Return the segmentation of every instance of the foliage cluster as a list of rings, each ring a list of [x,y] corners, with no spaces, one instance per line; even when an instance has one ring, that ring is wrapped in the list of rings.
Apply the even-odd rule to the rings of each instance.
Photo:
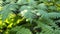
[[[0,0],[0,34],[60,34],[60,0]]]

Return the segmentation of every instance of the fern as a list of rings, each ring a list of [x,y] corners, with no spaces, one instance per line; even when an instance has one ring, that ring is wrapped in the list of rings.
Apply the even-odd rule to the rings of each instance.
[[[12,33],[11,31],[10,34],[14,33],[17,34],[32,34],[29,29],[28,29],[24,27],[18,26],[14,27],[16,28],[11,29]],[[15,30],[14,31],[14,29],[15,29]],[[26,31],[27,31],[27,32],[26,33]]]
[[[1,19],[0,19],[2,22],[0,23],[1,24],[0,30],[3,30],[1,32],[4,32],[2,34],[60,34],[60,25],[57,24],[60,24],[60,4],[59,3],[60,3],[60,0],[57,1],[57,0],[13,0],[13,1],[12,0],[0,0],[0,6],[4,8],[0,11],[0,17]],[[8,33],[6,33],[7,32],[6,30],[9,30]],[[14,16],[10,16],[10,15],[14,15]],[[2,18],[1,18],[2,15]],[[1,28],[1,27],[3,27]],[[56,19],[56,20],[55,19]],[[2,24],[1,23],[2,23]],[[39,30],[38,30],[39,29]]]
[[[15,4],[9,4],[5,6],[4,7],[4,8],[1,13],[3,15],[2,18],[3,22],[4,21],[12,11],[13,10],[14,10],[19,7]],[[6,13],[5,14],[5,12],[6,12]]]

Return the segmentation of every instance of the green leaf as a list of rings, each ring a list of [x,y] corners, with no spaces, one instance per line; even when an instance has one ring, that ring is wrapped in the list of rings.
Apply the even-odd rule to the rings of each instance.
[[[13,0],[7,0],[4,2],[9,3],[15,3],[17,1],[15,0],[11,1]]]
[[[17,34],[32,34],[30,30],[24,27],[20,26],[15,26],[17,27],[12,28],[10,32],[10,34],[14,32]]]
[[[46,25],[48,24],[43,24],[45,23],[38,21],[40,22],[37,21],[38,26],[36,27],[41,27],[42,29],[41,33],[43,34],[53,34],[53,30],[51,26]],[[49,32],[50,33],[48,33],[48,32]]]
[[[41,2],[46,2],[50,0],[48,0],[38,0]]]
[[[56,10],[57,7],[55,6],[49,6],[48,10],[49,9],[52,10]],[[53,8],[52,9],[52,7],[53,7]]]
[[[5,6],[4,7],[4,8],[1,13],[2,15],[2,21],[4,21],[12,11],[12,10],[16,10],[14,9],[18,8],[16,4],[9,4]]]
[[[22,28],[21,30],[16,33],[17,34],[32,34],[29,29]]]
[[[36,4],[37,3],[33,0],[28,0],[28,4],[31,5],[31,6]]]
[[[60,30],[56,30],[55,29],[54,34],[60,34]]]
[[[33,8],[30,6],[23,5],[22,7],[21,5],[20,11],[27,10],[29,10]]]
[[[28,2],[25,0],[18,0],[17,3],[17,4],[22,5],[22,4],[26,4]]]
[[[47,6],[43,3],[39,4],[37,7],[38,9],[47,10]]]
[[[47,14],[50,16],[48,17],[55,19],[60,17],[60,13],[52,12]]]

